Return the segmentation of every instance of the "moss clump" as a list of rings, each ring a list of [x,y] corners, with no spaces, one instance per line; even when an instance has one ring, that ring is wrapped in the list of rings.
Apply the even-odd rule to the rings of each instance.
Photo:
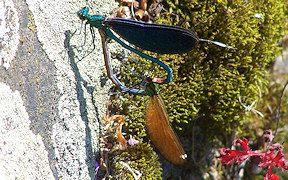
[[[161,179],[161,176],[162,170],[160,167],[160,163],[158,162],[158,158],[153,151],[152,147],[146,143],[140,143],[132,147],[128,147],[128,148],[122,151],[117,150],[113,152],[113,156],[111,156],[110,162],[112,162],[112,169],[113,179],[134,179],[133,174],[137,175],[137,171],[141,173],[140,179]],[[125,167],[123,164],[124,162],[126,165]],[[130,169],[126,166],[129,165]]]
[[[168,24],[180,26],[190,29],[196,33],[200,38],[221,42],[236,48],[235,51],[203,43],[196,49],[188,53],[181,55],[158,55],[157,57],[168,65],[173,69],[173,82],[159,87],[170,118],[170,121],[177,133],[181,132],[190,133],[191,127],[197,117],[197,124],[202,129],[200,131],[211,137],[219,137],[223,142],[232,142],[231,135],[238,131],[240,133],[242,127],[248,119],[238,101],[240,95],[245,100],[244,103],[251,102],[259,99],[259,94],[264,86],[268,85],[268,81],[264,77],[268,75],[267,69],[274,59],[279,50],[277,44],[284,33],[285,10],[285,2],[278,0],[264,1],[244,1],[240,0],[230,1],[221,0],[203,1],[185,0],[187,1],[165,0],[164,7],[170,11],[156,18],[158,23]],[[124,102],[128,108],[126,117],[130,120],[125,124],[130,133],[146,141],[146,136],[144,124],[144,116],[147,97],[131,96],[126,94],[122,96],[130,100]],[[152,64],[145,59],[137,59],[153,77],[166,76],[166,73],[157,66]],[[129,73],[122,71],[123,78],[126,84],[134,84],[136,78]],[[141,68],[137,67],[138,72],[141,72]]]
[[[133,134],[135,139],[139,140],[139,143],[133,146],[128,145],[122,149],[119,142],[115,133],[116,131],[117,133],[116,126],[112,126],[110,127],[106,126],[105,133],[103,137],[103,156],[105,160],[108,156],[109,163],[107,164],[109,171],[104,173],[109,174],[108,179],[135,179],[135,175],[140,175],[136,173],[138,171],[141,175],[140,179],[161,179],[162,169],[158,160],[158,155],[154,152],[152,147],[148,144],[143,142],[143,138],[146,134],[144,128],[143,122],[144,118],[142,116],[144,111],[144,107],[138,109],[139,116],[138,116],[137,120],[132,123],[130,118],[127,116],[125,116],[125,125],[122,130],[124,136],[127,140]],[[122,98],[124,97],[114,96],[110,98],[111,102],[108,104],[109,114],[126,114],[132,110],[121,101],[128,101]],[[133,126],[129,127],[130,123]],[[139,96],[135,96],[136,99]]]
[[[172,122],[177,122],[177,120],[190,120],[196,117],[195,112],[202,117],[200,122],[202,128],[213,135],[229,134],[238,130],[246,120],[238,101],[239,96],[244,97],[252,101],[258,99],[259,95],[259,88],[261,91],[263,85],[268,83],[265,79],[267,66],[274,60],[276,54],[280,49],[276,46],[284,32],[283,22],[285,18],[284,15],[285,4],[281,1],[263,1],[262,3],[251,1],[247,2],[239,1],[174,1],[168,0],[165,1],[172,11],[177,13],[178,17],[176,18],[169,13],[166,17],[158,17],[160,23],[179,25],[185,24],[185,26],[195,32],[201,38],[219,41],[237,48],[233,51],[215,46],[202,43],[198,50],[193,51],[186,54],[183,59],[172,61],[164,57],[160,59],[168,61],[173,68],[174,83],[169,84],[168,88],[162,87],[163,94],[169,98],[166,104]],[[171,99],[171,95],[177,97],[178,101]]]

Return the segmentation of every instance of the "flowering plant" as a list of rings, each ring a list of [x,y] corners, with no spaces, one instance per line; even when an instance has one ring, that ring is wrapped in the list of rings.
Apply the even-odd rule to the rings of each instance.
[[[220,151],[220,156],[216,158],[221,161],[221,163],[225,164],[229,164],[233,162],[239,163],[244,161],[250,157],[251,156],[258,156],[262,160],[258,165],[258,166],[263,167],[268,167],[268,171],[264,179],[265,180],[277,180],[279,179],[276,175],[272,173],[272,165],[283,169],[288,171],[288,166],[286,162],[284,160],[284,156],[282,151],[283,147],[283,146],[278,143],[272,144],[270,144],[267,151],[265,152],[259,152],[251,151],[248,146],[248,140],[242,136],[242,140],[238,139],[234,141],[233,145],[236,145],[238,142],[241,146],[242,151],[233,150],[229,149],[221,148]],[[267,139],[270,143],[274,137],[271,133],[270,135]]]

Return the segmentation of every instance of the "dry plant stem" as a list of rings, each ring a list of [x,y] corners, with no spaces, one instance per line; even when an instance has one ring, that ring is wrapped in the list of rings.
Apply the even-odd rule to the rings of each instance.
[[[123,135],[122,134],[122,126],[124,122],[124,116],[122,115],[115,115],[109,118],[105,117],[107,118],[103,117],[102,119],[106,122],[104,123],[110,123],[112,121],[117,121],[118,123],[117,130],[117,134],[118,140],[121,144],[122,148],[126,147],[126,141]]]
[[[278,129],[278,127],[279,123],[281,119],[281,113],[280,115],[281,111],[282,101],[284,96],[285,90],[288,85],[288,81],[287,81],[282,91],[279,104],[277,110],[275,117],[277,125],[276,126],[275,133],[274,133],[276,138],[277,135]]]

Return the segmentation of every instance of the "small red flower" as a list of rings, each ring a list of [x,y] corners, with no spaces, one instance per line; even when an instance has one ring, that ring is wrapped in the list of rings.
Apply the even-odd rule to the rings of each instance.
[[[216,158],[219,160],[221,160],[221,162],[225,164],[229,164],[233,162],[234,161],[238,163],[238,162],[242,162],[246,160],[249,156],[252,156],[248,153],[250,152],[248,145],[248,141],[247,139],[243,137],[242,140],[238,139],[232,144],[236,145],[236,143],[240,143],[243,151],[232,150],[223,148],[220,149],[220,157]]]
[[[220,153],[220,157],[216,158],[219,160],[221,160],[221,162],[225,164],[229,164],[233,162],[233,161],[238,162],[242,162],[246,160],[249,156],[250,155],[246,152],[244,152],[233,150],[222,148],[221,147]]]
[[[269,166],[268,171],[268,172],[265,177],[264,180],[279,180],[279,179],[276,175],[272,173],[271,166]]]
[[[248,144],[248,140],[246,138],[242,137],[242,140],[238,139],[235,141],[234,141],[233,145],[236,145],[236,143],[242,144],[241,145],[242,150],[248,152],[249,150]]]
[[[265,180],[279,180],[279,179],[276,175],[272,173],[272,174],[267,173],[264,179]]]
[[[283,147],[281,144],[277,143],[270,145],[266,153],[259,153],[254,151],[250,151],[249,147],[248,146],[248,141],[247,139],[243,137],[242,140],[238,139],[234,141],[233,145],[236,145],[237,143],[241,144],[241,147],[242,151],[233,150],[222,148],[220,150],[220,156],[216,158],[221,161],[221,163],[225,164],[229,164],[233,162],[239,163],[245,161],[248,157],[253,156],[258,156],[260,157],[262,161],[258,166],[263,167],[268,167],[268,171],[264,179],[265,180],[279,180],[279,179],[276,175],[272,173],[272,165],[276,166],[274,167],[279,167],[285,170],[288,170],[288,166],[286,162],[281,159],[284,159],[284,156],[282,152]]]

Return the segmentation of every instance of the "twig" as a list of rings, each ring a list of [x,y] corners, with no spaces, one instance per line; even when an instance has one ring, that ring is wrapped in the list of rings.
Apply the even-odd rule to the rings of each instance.
[[[288,85],[288,81],[287,81],[282,91],[282,94],[281,95],[279,104],[277,110],[275,117],[277,125],[276,124],[275,134],[274,132],[276,138],[277,135],[278,129],[278,127],[279,123],[281,119],[281,115],[280,110],[281,112],[282,101],[284,96],[285,90]]]

